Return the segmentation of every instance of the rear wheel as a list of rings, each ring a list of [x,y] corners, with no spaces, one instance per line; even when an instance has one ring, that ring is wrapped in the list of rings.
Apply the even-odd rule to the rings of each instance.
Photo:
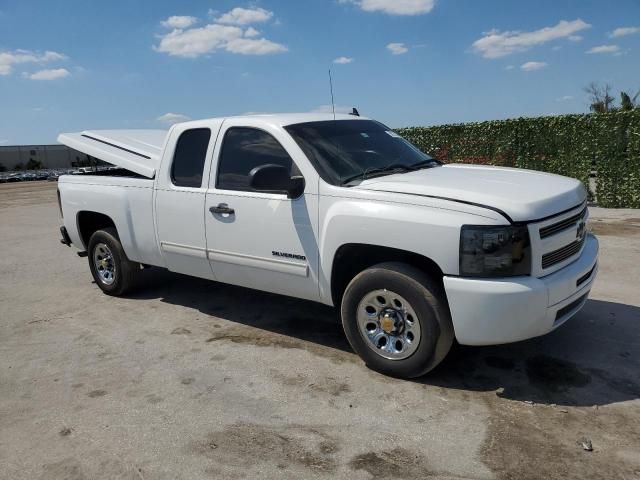
[[[420,270],[403,263],[390,262],[376,265],[360,273],[349,283],[342,299],[341,310],[342,321],[349,343],[370,368],[388,375],[406,378],[417,377],[431,370],[443,360],[453,343],[454,334],[445,295],[440,286]]]
[[[120,296],[128,292],[134,287],[136,278],[139,271],[139,264],[128,260],[120,242],[115,228],[106,228],[97,231],[90,237],[88,248],[88,259],[91,272],[98,287],[107,295]]]

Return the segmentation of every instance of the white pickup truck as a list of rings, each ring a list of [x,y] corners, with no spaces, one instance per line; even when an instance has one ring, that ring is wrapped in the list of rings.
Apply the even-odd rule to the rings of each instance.
[[[586,301],[597,271],[598,241],[584,229],[588,214],[585,188],[578,180],[533,171],[468,165],[441,165],[379,122],[353,115],[281,114],[207,119],[176,124],[168,132],[152,130],[89,131],[59,135],[59,142],[120,168],[59,178],[58,195],[63,218],[62,243],[75,246],[87,260],[96,284],[108,295],[124,295],[133,285],[140,268],[155,266],[198,277],[319,302],[337,307],[350,345],[372,369],[398,377],[414,377],[426,373],[444,359],[455,337],[460,344],[483,345],[513,342],[549,333],[579,311]]]

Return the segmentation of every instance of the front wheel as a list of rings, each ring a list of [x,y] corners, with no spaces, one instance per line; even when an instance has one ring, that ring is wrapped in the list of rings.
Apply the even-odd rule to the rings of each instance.
[[[422,271],[403,263],[390,262],[376,265],[361,272],[347,286],[341,303],[341,314],[344,330],[352,347],[371,369],[396,377],[411,378],[425,374],[439,364],[450,350],[454,336],[452,324],[446,299],[441,287]]]
[[[97,231],[91,236],[88,246],[88,259],[91,272],[98,287],[106,294],[116,296],[124,295],[133,288],[139,269],[139,264],[130,261],[124,252],[115,228],[106,228]]]

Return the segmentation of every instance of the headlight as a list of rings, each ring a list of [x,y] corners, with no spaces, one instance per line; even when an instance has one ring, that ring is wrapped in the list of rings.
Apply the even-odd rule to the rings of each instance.
[[[531,250],[528,230],[526,226],[480,226],[464,225],[461,230],[460,247],[460,275],[472,277],[492,277],[529,275],[531,271]]]

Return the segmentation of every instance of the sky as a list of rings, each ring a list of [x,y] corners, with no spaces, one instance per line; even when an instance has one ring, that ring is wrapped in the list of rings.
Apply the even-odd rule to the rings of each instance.
[[[587,112],[588,102],[584,87],[592,81],[611,83],[617,98],[621,89],[635,94],[640,88],[640,0],[178,0],[0,0],[0,145],[55,143],[59,132],[109,128],[167,128],[176,121],[247,113],[323,111],[331,107],[328,71],[332,69],[335,103],[339,112],[355,105],[361,113],[393,127],[445,124],[515,117]]]

